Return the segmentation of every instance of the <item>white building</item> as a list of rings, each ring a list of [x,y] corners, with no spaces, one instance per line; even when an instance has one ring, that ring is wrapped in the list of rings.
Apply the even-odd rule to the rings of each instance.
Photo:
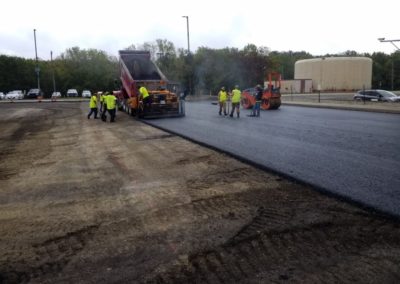
[[[365,57],[324,57],[312,59],[300,60],[295,63],[295,79],[311,79],[314,91],[318,90],[325,91],[352,91],[362,89],[370,89],[372,80],[372,59]]]

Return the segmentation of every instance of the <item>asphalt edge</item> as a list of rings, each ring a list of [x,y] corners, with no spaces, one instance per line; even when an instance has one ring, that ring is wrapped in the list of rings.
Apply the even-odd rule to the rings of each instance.
[[[166,132],[177,136],[196,144],[210,149],[224,154],[230,157],[238,160],[244,163],[252,166],[260,170],[268,172],[295,183],[309,187],[314,190],[328,197],[344,202],[362,209],[371,213],[377,217],[387,219],[392,221],[399,222],[400,220],[400,216],[393,213],[382,210],[370,205],[367,205],[359,201],[355,200],[350,197],[343,196],[339,194],[330,191],[317,185],[298,178],[292,176],[277,170],[260,164],[228,151],[220,149],[216,147],[203,142],[198,141],[190,137],[171,130],[165,128],[160,126],[155,125],[148,121],[142,119],[138,121]]]
[[[325,105],[327,104],[320,105],[312,103],[306,103],[286,102],[282,102],[282,105],[296,106],[303,107],[323,108],[330,109],[337,109],[344,110],[357,111],[370,112],[383,113],[396,114],[400,114],[400,108],[399,110],[389,109],[377,109],[371,108],[365,107],[367,108],[362,108],[344,105],[343,106],[339,105]]]

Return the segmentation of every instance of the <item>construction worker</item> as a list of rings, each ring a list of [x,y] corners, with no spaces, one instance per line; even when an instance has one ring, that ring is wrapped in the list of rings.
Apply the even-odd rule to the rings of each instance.
[[[241,92],[238,85],[235,85],[235,87],[232,92],[232,111],[231,109],[230,117],[233,117],[234,111],[236,107],[237,114],[237,118],[241,117],[240,116],[240,108]]]
[[[139,89],[140,97],[139,95],[139,100],[142,100],[143,105],[144,109],[145,110],[149,108],[151,102],[150,101],[150,96],[146,87],[145,86],[141,86]]]
[[[107,110],[110,115],[110,122],[115,122],[116,110],[116,103],[117,99],[113,93],[112,91],[107,95],[106,100]]]
[[[101,114],[104,108],[105,99],[106,95],[104,92],[99,92],[100,94],[100,112]]]
[[[252,112],[253,113],[249,116],[258,117],[260,116],[260,109],[263,92],[263,88],[259,85],[256,86],[255,103],[253,107]]]
[[[89,120],[92,114],[93,112],[94,114],[94,119],[97,119],[97,114],[98,110],[97,105],[97,95],[94,93],[93,92],[90,99],[89,108],[90,106],[90,111],[87,117]]]
[[[227,94],[225,90],[225,87],[221,87],[221,89],[218,94],[219,108],[219,115],[222,115],[222,109],[223,109],[225,117],[227,115],[226,108]]]
[[[107,98],[108,94],[107,92],[103,92],[102,95],[103,100],[102,102],[102,106],[101,117],[102,121],[106,122],[107,120],[106,111],[107,113]]]

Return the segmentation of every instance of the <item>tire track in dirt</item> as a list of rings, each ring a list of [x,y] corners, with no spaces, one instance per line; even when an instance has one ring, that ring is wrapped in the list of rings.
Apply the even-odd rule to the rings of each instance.
[[[95,234],[99,227],[99,225],[91,225],[75,231],[69,232],[65,235],[49,239],[41,243],[33,245],[34,256],[36,265],[32,267],[26,267],[23,262],[13,265],[10,263],[0,267],[8,267],[10,270],[0,271],[0,283],[27,283],[34,279],[45,277],[50,274],[55,275],[63,270],[63,269],[75,255],[82,251],[87,243]]]
[[[235,239],[213,250],[193,255],[188,258],[187,262],[146,282],[148,283],[266,283],[290,280],[303,283],[338,283],[348,283],[355,279],[359,282],[373,282],[387,279],[394,281],[400,279],[399,262],[396,256],[400,249],[399,226],[389,226],[383,221],[377,224],[381,233],[377,235],[375,230],[366,229],[368,221],[360,225],[324,223],[282,231],[270,231],[252,235],[246,238]],[[392,257],[385,254],[379,254],[379,247],[378,241],[380,234],[389,234],[393,239],[391,243],[386,245],[392,246],[394,251]],[[369,255],[370,247],[378,247],[375,252]],[[359,235],[349,234],[349,231],[361,231]],[[346,274],[342,272],[348,266]],[[333,240],[340,238],[340,242]],[[365,274],[365,270],[370,272]]]

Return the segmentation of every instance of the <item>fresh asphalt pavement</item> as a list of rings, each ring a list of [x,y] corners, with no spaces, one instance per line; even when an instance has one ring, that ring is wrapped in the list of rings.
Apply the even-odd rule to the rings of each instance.
[[[261,111],[261,117],[248,117],[250,110],[241,110],[240,118],[218,115],[218,107],[209,101],[186,102],[186,116],[182,118],[147,120],[148,123],[222,150],[266,168],[309,184],[333,194],[395,216],[400,216],[400,115],[356,111],[288,106],[283,105],[280,109],[271,111]]]

